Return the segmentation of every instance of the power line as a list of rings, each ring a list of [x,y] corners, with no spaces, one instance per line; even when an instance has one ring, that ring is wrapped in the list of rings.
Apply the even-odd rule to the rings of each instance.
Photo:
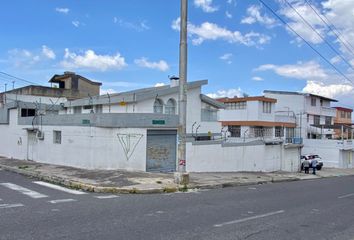
[[[326,62],[330,65],[344,78],[348,81],[353,84],[353,81],[351,80],[341,71],[334,65],[325,57],[316,49],[307,41],[298,33],[281,17],[267,4],[262,0],[258,0],[270,11],[284,24],[294,33],[300,38],[315,52]]]
[[[305,19],[297,10],[288,0],[284,0],[296,13],[315,33],[327,44],[327,46],[331,48],[348,66],[354,70],[354,69],[350,63],[341,55],[341,53],[336,50],[321,34]]]
[[[347,41],[343,38],[343,39],[338,35],[341,35],[339,31],[331,21],[324,15],[323,14],[323,18],[318,12],[309,2],[310,1],[306,0],[305,1],[307,4],[315,13],[328,27],[336,36],[341,43],[346,47],[348,51],[350,51],[353,55],[354,57],[354,53],[352,49],[354,49],[354,47]],[[326,21],[324,20],[325,18],[326,20]],[[333,28],[331,26],[332,24]]]
[[[14,76],[5,72],[0,71],[0,74],[7,75],[5,76],[11,77],[20,81],[26,82],[27,83],[36,85],[40,85],[40,84],[26,80],[25,79]]]

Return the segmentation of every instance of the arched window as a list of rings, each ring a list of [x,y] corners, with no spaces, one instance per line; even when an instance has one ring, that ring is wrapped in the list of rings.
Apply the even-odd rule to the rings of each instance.
[[[171,99],[168,100],[165,108],[165,113],[171,115],[175,115],[176,113],[176,102],[175,100],[171,98]]]
[[[154,113],[158,113],[162,114],[163,112],[163,101],[160,99],[155,99],[154,105],[153,107]]]

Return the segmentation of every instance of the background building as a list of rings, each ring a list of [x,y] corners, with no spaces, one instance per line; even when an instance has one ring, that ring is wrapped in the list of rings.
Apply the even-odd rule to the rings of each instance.
[[[352,119],[352,115],[353,109],[346,108],[340,107],[335,107],[336,111],[336,116],[334,119],[334,123],[336,127],[335,132],[335,138],[338,139],[353,139],[353,132]]]

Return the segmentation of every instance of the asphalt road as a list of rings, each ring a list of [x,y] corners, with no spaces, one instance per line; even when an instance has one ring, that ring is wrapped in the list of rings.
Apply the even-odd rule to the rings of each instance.
[[[354,177],[343,177],[315,180],[270,184],[186,193],[143,195],[116,195],[74,192],[66,192],[61,189],[54,189],[49,185],[12,173],[0,170],[0,239],[37,239],[125,239],[242,239],[354,239]]]

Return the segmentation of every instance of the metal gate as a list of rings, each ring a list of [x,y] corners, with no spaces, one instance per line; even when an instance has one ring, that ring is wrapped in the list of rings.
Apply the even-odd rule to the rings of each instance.
[[[147,156],[146,171],[151,172],[174,172],[176,169],[176,141],[177,131],[173,130],[147,130]]]

